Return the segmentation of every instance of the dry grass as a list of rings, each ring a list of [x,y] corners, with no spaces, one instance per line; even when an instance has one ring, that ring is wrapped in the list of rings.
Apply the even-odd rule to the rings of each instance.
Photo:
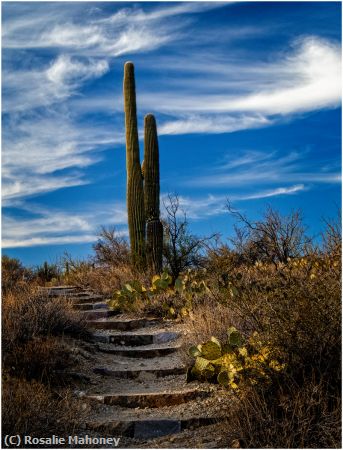
[[[69,337],[77,338],[89,336],[84,322],[72,308],[71,304],[64,299],[52,298],[39,294],[36,288],[21,282],[20,290],[15,288],[3,295],[2,320],[2,366],[4,375],[2,385],[2,400],[3,434],[16,434],[27,433],[33,436],[44,436],[47,432],[54,433],[64,432],[68,434],[73,431],[75,418],[79,419],[81,413],[77,402],[72,400],[71,395],[65,388],[67,384],[67,378],[61,376],[61,370],[71,367],[75,363],[68,344]]]
[[[89,288],[94,290],[98,293],[102,294],[110,298],[115,290],[120,289],[124,284],[136,279],[144,283],[149,279],[146,275],[135,272],[130,265],[126,265],[99,267],[94,267],[94,264],[84,262],[82,263],[74,263],[68,274],[64,276],[63,282],[70,285],[76,285],[85,288]]]
[[[253,389],[244,396],[240,403],[239,410],[233,413],[228,411],[228,422],[231,436],[238,440],[242,448],[341,448],[341,401],[339,395],[333,397],[328,391],[324,381],[317,382],[310,380],[300,386],[293,381],[288,379],[275,390],[259,390]]]
[[[72,364],[68,346],[64,340],[64,336],[70,336],[75,338],[88,337],[89,333],[84,321],[76,311],[72,309],[72,305],[63,298],[51,298],[38,293],[36,289],[27,285],[20,292],[12,291],[3,296],[2,319],[2,353],[3,365],[13,375],[29,379],[33,378],[47,382],[51,382],[55,369],[64,369]]]
[[[20,379],[4,375],[2,383],[2,431],[3,435],[30,435],[34,437],[40,437],[55,434],[62,436],[72,434],[77,426],[76,421],[82,419],[83,409],[80,403],[73,399],[69,391],[60,392],[57,396],[50,388],[35,380],[28,381],[22,378]]]

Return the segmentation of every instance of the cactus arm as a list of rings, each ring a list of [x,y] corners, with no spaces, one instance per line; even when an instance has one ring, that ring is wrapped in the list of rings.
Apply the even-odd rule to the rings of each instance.
[[[124,81],[123,85],[125,118],[126,140],[127,183],[127,203],[129,231],[132,261],[134,266],[142,268],[145,264],[145,218],[144,203],[143,180],[141,170],[139,154],[139,146],[137,124],[136,101],[134,66],[132,62],[127,62],[124,67]]]
[[[155,118],[152,114],[148,114],[144,120],[144,195],[145,213],[147,224],[147,260],[148,264],[155,273],[161,273],[162,269],[163,230],[162,224],[160,221],[160,186],[159,163],[159,150],[158,143],[156,122]]]

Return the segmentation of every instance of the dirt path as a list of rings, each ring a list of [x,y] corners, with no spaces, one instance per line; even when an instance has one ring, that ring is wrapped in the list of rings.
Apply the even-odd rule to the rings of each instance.
[[[113,315],[101,297],[91,292],[73,287],[55,287],[50,289],[50,296],[65,296],[75,303],[75,307],[86,317],[93,336],[92,353],[89,363],[83,366],[83,374],[88,381],[86,388],[78,393],[88,405],[87,421],[84,425],[85,433],[101,436],[121,437],[120,446],[129,448],[140,447],[154,448],[163,447],[206,447],[211,448],[222,447],[226,444],[222,439],[215,436],[215,430],[222,426],[227,408],[232,407],[233,399],[229,396],[227,391],[218,386],[195,382],[186,383],[186,370],[180,354],[185,334],[182,325],[171,321],[164,321],[151,317],[138,318],[121,315]]]

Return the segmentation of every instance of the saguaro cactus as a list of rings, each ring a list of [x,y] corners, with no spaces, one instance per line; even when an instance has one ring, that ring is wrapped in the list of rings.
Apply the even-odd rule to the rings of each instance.
[[[160,189],[159,166],[159,153],[156,124],[155,118],[152,114],[148,114],[144,120],[144,198],[147,235],[146,245],[147,259],[148,264],[156,274],[162,272],[163,227],[160,218]]]
[[[124,67],[124,81],[123,85],[126,135],[126,153],[127,175],[127,203],[129,231],[132,261],[134,266],[139,267],[144,267],[145,263],[145,218],[144,203],[143,180],[140,163],[138,134],[137,127],[136,100],[134,70],[134,66],[132,62],[127,62]]]

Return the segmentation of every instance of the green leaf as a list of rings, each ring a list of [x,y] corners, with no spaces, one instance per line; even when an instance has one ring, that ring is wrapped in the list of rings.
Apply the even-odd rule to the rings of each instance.
[[[163,290],[168,288],[168,281],[160,279],[162,280],[158,281],[156,285],[158,288]]]
[[[209,339],[216,344],[217,344],[217,346],[221,348],[221,344],[219,340],[213,336]]]
[[[180,294],[182,294],[185,288],[185,286],[182,279],[179,277],[178,277],[175,282],[174,289]]]
[[[161,276],[161,279],[167,281],[169,279],[169,275],[168,272],[163,272]]]
[[[238,350],[240,355],[245,358],[248,356],[248,352],[246,347],[241,347],[243,348],[239,348],[239,350]]]
[[[152,279],[152,284],[155,285],[156,283],[157,282],[161,279],[159,275],[154,275]]]
[[[225,343],[222,347],[222,353],[225,354],[229,354],[233,352],[234,349],[235,348],[228,343]]]
[[[227,371],[223,371],[219,373],[217,379],[218,383],[224,386],[228,386],[230,380]]]
[[[195,357],[200,356],[201,356],[201,353],[197,347],[198,346],[193,346],[191,347],[190,347],[188,351],[189,355],[195,358]]]
[[[201,350],[203,357],[204,357],[209,360],[215,360],[221,357],[222,352],[221,351],[221,346],[211,341],[205,342],[207,343],[202,344]]]
[[[210,363],[211,362],[202,357],[198,356],[196,359],[194,367],[195,371],[201,373],[205,370]]]
[[[124,288],[131,293],[135,292],[135,290],[131,285],[127,283],[127,284],[124,285]]]
[[[232,326],[233,327],[229,327],[227,331],[228,337],[228,341],[230,345],[235,346],[240,346],[242,343],[242,339],[241,335],[237,330],[236,328]]]
[[[109,308],[113,308],[117,306],[117,300],[109,300],[107,303]]]

